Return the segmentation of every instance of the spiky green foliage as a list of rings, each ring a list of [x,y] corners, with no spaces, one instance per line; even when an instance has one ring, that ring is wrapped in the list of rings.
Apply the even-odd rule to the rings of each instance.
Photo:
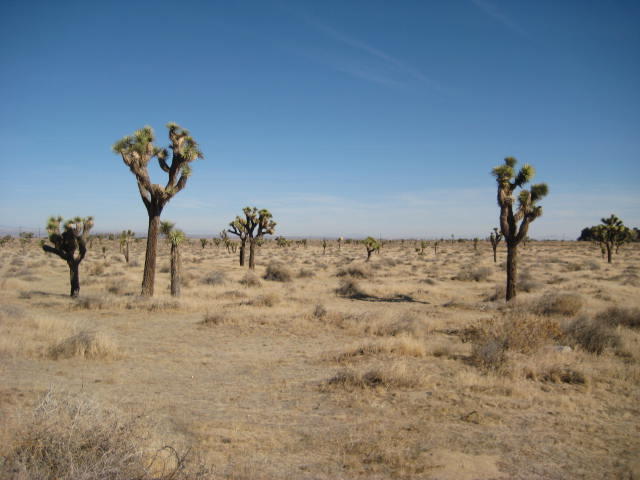
[[[276,224],[272,218],[272,214],[266,209],[262,209],[258,210],[257,207],[247,207],[243,209],[243,216],[237,216],[229,225],[228,232],[239,237],[240,241],[240,264],[244,266],[244,250],[247,239],[250,244],[250,252],[249,267],[254,269],[254,259],[256,239],[260,239],[265,235],[270,235],[274,233]]]
[[[0,247],[2,247],[7,244],[12,240],[12,237],[10,235],[6,235],[0,238]]]

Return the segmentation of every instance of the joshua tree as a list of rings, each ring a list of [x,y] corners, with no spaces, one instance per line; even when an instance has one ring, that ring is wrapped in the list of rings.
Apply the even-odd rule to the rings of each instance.
[[[124,256],[127,264],[129,263],[130,257],[129,245],[131,240],[135,237],[135,233],[130,230],[123,230],[120,235],[119,240],[120,238],[120,244],[121,252]]]
[[[212,240],[214,245],[217,247],[215,248],[219,248],[221,241],[221,239],[219,238],[213,238]]]
[[[344,239],[342,238],[344,237],[339,237],[337,240],[338,245],[338,249],[341,250],[341,246]]]
[[[327,243],[326,239],[323,239],[322,244],[323,251],[323,255],[327,253],[326,252]]]
[[[171,246],[170,277],[170,290],[172,296],[180,296],[181,290],[181,261],[179,247],[181,243],[185,240],[185,235],[183,231],[174,228],[175,224],[168,221],[163,221],[160,225],[160,233],[166,236]]]
[[[437,250],[439,245],[441,241],[442,240],[435,240],[433,245],[434,249],[434,255],[437,255]]]
[[[476,236],[473,240],[474,251],[477,251],[477,247],[479,239]]]
[[[420,246],[416,248],[416,250],[419,255],[423,255],[424,254],[424,250],[428,247],[428,242],[424,240],[421,240],[420,242]]]
[[[492,173],[495,177],[497,182],[497,201],[500,208],[500,228],[507,245],[507,270],[506,301],[512,300],[516,295],[517,255],[517,246],[527,235],[530,223],[542,215],[542,207],[535,204],[548,193],[548,187],[544,183],[532,185],[530,191],[523,188],[534,177],[535,173],[534,167],[526,163],[516,175],[514,170],[517,162],[515,158],[509,157],[504,159],[504,164],[493,168]],[[518,208],[516,212],[513,211],[514,201],[513,193],[517,188],[521,189],[518,196]]]
[[[247,223],[246,219],[237,216],[229,225],[230,227],[227,231],[232,234],[238,236],[240,241],[239,258],[239,262],[240,266],[244,266],[245,262],[245,258],[246,242],[248,238]]]
[[[146,126],[130,135],[123,138],[114,144],[113,151],[121,155],[124,162],[135,176],[140,195],[147,211],[149,220],[142,288],[142,296],[153,296],[156,263],[157,241],[161,213],[166,204],[179,192],[184,188],[191,173],[190,162],[204,157],[196,142],[190,135],[188,131],[183,129],[174,123],[167,124],[170,142],[169,149],[156,147],[154,143],[154,133],[152,127]],[[160,168],[169,175],[165,187],[158,184],[152,184],[148,171],[148,164],[154,157],[158,160]]]
[[[246,207],[242,210],[245,215],[248,235],[249,239],[249,268],[253,270],[255,269],[255,246],[262,241],[263,235],[274,235],[276,223],[272,219],[272,214],[266,209],[261,209],[259,210],[255,207]]]
[[[207,245],[208,243],[208,240],[205,238],[201,238],[200,241],[200,243],[203,250]]]
[[[612,214],[610,217],[601,219],[602,224],[591,228],[593,239],[599,243],[604,254],[605,248],[608,263],[611,263],[614,247],[616,253],[620,246],[633,238],[631,230],[623,224],[622,220]]]
[[[70,297],[78,297],[80,289],[79,266],[87,253],[86,242],[89,232],[93,226],[93,217],[88,217],[84,218],[78,217],[71,219],[64,223],[63,230],[61,233],[60,225],[63,221],[63,217],[50,217],[46,227],[49,241],[55,246],[53,247],[45,244],[41,246],[45,252],[54,253],[67,262],[70,272]]]
[[[498,262],[497,261],[497,248],[502,238],[502,234],[499,232],[498,228],[494,228],[492,233],[491,233],[489,238],[492,246],[493,252],[494,263]]]
[[[0,247],[3,247],[4,245],[9,243],[12,239],[13,238],[9,235],[6,235],[0,238]]]
[[[282,236],[276,237],[276,242],[279,247],[286,247],[289,245],[289,241],[284,237]]]
[[[380,245],[379,241],[370,236],[363,241],[363,243],[365,246],[367,253],[367,262],[369,261],[372,253],[376,251],[379,251],[380,247]]]

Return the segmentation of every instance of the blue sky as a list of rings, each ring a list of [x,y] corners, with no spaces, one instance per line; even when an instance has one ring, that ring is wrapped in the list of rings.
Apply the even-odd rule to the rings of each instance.
[[[533,224],[529,235],[539,238],[575,238],[582,227],[598,223],[600,217],[616,212],[628,225],[640,225],[640,17],[639,2],[454,0],[389,2],[370,1],[317,1],[53,2],[5,1],[0,8],[0,136],[3,170],[0,180],[0,227],[38,228],[50,214],[95,216],[97,231],[146,230],[147,217],[132,175],[110,148],[115,141],[147,123],[155,128],[159,144],[167,144],[165,124],[172,120],[191,130],[207,158],[194,164],[188,186],[168,204],[162,216],[192,234],[216,234],[246,205],[270,208],[278,225],[277,232],[285,235],[418,237],[485,236],[498,222],[494,180],[488,172],[507,155],[536,166],[537,180],[549,183],[550,194],[542,203],[546,213]],[[151,175],[160,184],[164,179],[155,165]]]

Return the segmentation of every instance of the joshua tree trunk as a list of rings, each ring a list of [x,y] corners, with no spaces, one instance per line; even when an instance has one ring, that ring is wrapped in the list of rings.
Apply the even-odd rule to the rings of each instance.
[[[608,244],[606,244],[607,260],[608,263],[612,263],[612,246]]]
[[[80,289],[79,266],[80,262],[74,259],[67,261],[70,271],[70,287],[71,285],[70,294],[71,297],[78,297]]]
[[[129,264],[129,258],[130,260],[129,251],[129,245],[128,240],[125,244],[125,249],[124,254],[126,263]]]
[[[494,263],[497,263],[497,245],[495,246],[493,246],[493,253]]]
[[[180,296],[181,290],[181,277],[180,273],[181,267],[181,262],[179,249],[179,245],[171,244],[171,296]]]
[[[373,251],[371,250],[367,250],[367,257],[366,261],[369,262],[370,260],[371,255]]]
[[[250,241],[249,246],[249,269],[254,270],[255,270],[255,243],[254,241]]]
[[[239,255],[239,262],[240,266],[244,266],[245,264],[245,257],[246,243],[246,239],[241,239]]]
[[[149,221],[144,269],[141,295],[151,297],[154,293],[154,286],[156,265],[157,247],[157,242],[159,230],[161,209],[154,210],[149,210]]]
[[[507,277],[506,296],[506,300],[508,301],[516,296],[516,286],[517,264],[517,245],[507,244]]]

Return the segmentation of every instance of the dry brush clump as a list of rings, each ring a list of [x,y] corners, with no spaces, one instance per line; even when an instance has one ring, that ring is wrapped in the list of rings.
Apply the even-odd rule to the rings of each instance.
[[[373,275],[372,269],[364,265],[354,264],[356,265],[349,265],[345,267],[340,269],[336,274],[336,276],[341,277],[350,277],[360,279],[370,279]]]
[[[282,282],[290,282],[293,276],[290,270],[284,265],[280,263],[276,262],[272,262],[267,265],[266,271],[263,278],[266,280]]]
[[[50,390],[44,396],[30,415],[23,415],[6,424],[0,449],[0,477],[23,480],[179,480],[211,478],[208,469],[200,465],[188,466],[186,456],[169,447],[154,451],[148,447],[151,437],[150,429],[143,425],[140,417],[126,417],[116,411],[102,408],[90,398],[58,394]]]
[[[578,346],[585,351],[598,355],[602,354],[607,348],[619,348],[621,345],[620,335],[611,328],[611,326],[598,319],[591,319],[586,315],[582,315],[564,325],[564,331],[570,343],[574,346]]]
[[[401,336],[370,340],[352,347],[347,348],[346,350],[331,357],[335,362],[344,362],[361,357],[370,356],[381,354],[416,357],[424,357],[426,354],[425,344],[413,337],[403,335]]]
[[[463,281],[474,281],[478,282],[483,281],[487,281],[491,275],[493,271],[493,269],[489,267],[476,266],[472,265],[467,265],[462,268],[453,278],[454,280]]]
[[[77,357],[88,359],[99,359],[103,360],[110,359],[116,359],[121,356],[119,348],[113,339],[109,336],[101,332],[92,332],[82,331],[57,343],[49,348],[48,353],[48,357],[55,360]]]
[[[361,372],[351,369],[345,369],[338,372],[324,383],[324,388],[344,388],[348,389],[359,388],[385,388],[389,389],[400,388],[413,388],[418,387],[424,384],[424,379],[419,375],[413,371],[404,363],[395,363],[390,365],[384,365]]]
[[[627,308],[614,306],[616,307],[611,307],[597,314],[595,318],[598,322],[612,327],[621,326],[634,329],[640,328],[640,308]]]
[[[547,316],[560,316],[571,317],[580,312],[584,304],[583,298],[577,293],[567,292],[569,293],[552,293],[546,294],[533,303],[532,309],[536,313]]]

